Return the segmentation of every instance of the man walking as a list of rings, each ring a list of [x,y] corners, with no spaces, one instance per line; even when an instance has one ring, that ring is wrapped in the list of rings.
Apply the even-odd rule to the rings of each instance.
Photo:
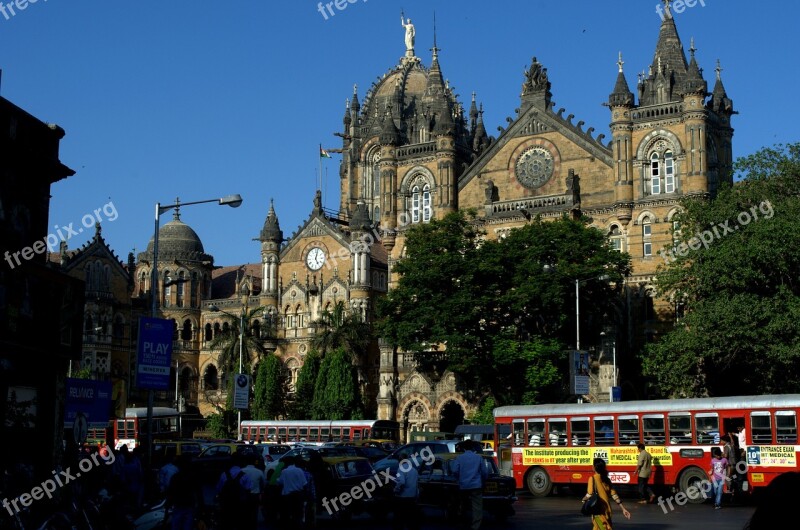
[[[452,470],[458,481],[464,505],[470,505],[471,517],[471,523],[469,527],[472,530],[479,530],[482,520],[482,492],[484,484],[489,475],[484,457],[476,453],[476,442],[465,443],[465,451],[452,462]]]
[[[417,506],[418,492],[418,472],[415,466],[409,458],[407,452],[400,454],[400,461],[394,489],[393,526],[394,530],[403,530],[408,527],[411,530],[418,530],[420,527],[420,515]]]
[[[638,488],[640,497],[639,504],[644,504],[651,503],[655,500],[655,495],[649,486],[648,483],[652,470],[652,456],[646,449],[644,444],[640,442],[637,446],[639,453],[637,460],[637,467],[635,472],[638,477]]]
[[[289,529],[299,528],[302,524],[303,512],[307,480],[304,471],[297,467],[295,457],[284,457],[286,465],[277,480],[277,484],[282,487],[281,496],[281,527]]]

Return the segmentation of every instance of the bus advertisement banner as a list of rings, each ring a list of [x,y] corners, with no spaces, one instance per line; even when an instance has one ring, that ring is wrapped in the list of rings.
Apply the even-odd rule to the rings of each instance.
[[[748,465],[763,466],[788,467],[795,468],[797,464],[796,450],[795,446],[783,446],[761,445],[762,446],[749,445],[746,451]]]
[[[64,423],[64,428],[72,428],[80,414],[86,419],[88,428],[103,428],[108,425],[111,406],[111,394],[112,390],[110,381],[102,381],[70,378],[66,378],[66,393]]]
[[[621,447],[616,446],[602,447],[593,447],[541,447],[522,448],[522,465],[527,466],[535,465],[540,466],[592,466],[594,458],[600,458],[606,461],[609,466],[627,465],[636,467],[638,452],[637,446]],[[672,466],[672,454],[668,452],[665,446],[648,446],[647,450],[653,456],[653,466]]]
[[[137,351],[138,368],[137,373],[137,388],[145,390],[170,390],[170,368],[171,364],[174,329],[172,320],[147,317],[140,317],[139,333]]]

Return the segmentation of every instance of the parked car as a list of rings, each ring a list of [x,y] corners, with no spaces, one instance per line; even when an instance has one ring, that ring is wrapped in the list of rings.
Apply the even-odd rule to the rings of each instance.
[[[213,444],[207,447],[198,455],[193,459],[192,463],[198,476],[205,482],[216,482],[224,471],[230,468],[233,463],[233,454],[240,455],[254,459],[257,457],[263,458],[263,453],[259,446],[232,442],[226,443]]]
[[[357,515],[365,512],[376,518],[383,518],[389,508],[389,490],[378,487],[369,496],[363,495],[353,495],[354,491],[359,488],[363,489],[366,482],[375,480],[374,468],[366,458],[349,456],[328,456],[322,458],[325,468],[316,487],[319,512],[324,515],[329,512],[333,518],[341,520],[349,520],[352,515]],[[346,506],[339,501],[339,497],[345,493],[350,500]],[[328,502],[323,505],[323,498]]]
[[[267,464],[265,470],[267,480],[270,480],[278,465],[283,459],[289,456],[299,458],[305,461],[309,461],[311,452],[317,452],[322,458],[339,457],[359,457],[356,448],[340,446],[332,447],[307,447],[303,446],[294,448],[284,453],[277,459]]]
[[[453,453],[458,451],[459,440],[429,440],[431,441],[412,442],[400,447],[384,458],[374,463],[376,471],[381,472],[386,469],[390,469],[392,474],[396,475],[399,466],[401,454],[409,454],[407,455],[419,454],[427,448],[432,454]]]
[[[423,466],[419,473],[419,504],[440,508],[444,510],[448,519],[456,518],[460,510],[461,500],[457,478],[453,472],[453,462],[460,455],[452,453],[437,454],[432,464]],[[516,488],[514,479],[500,474],[497,465],[492,457],[484,455],[483,461],[488,473],[488,478],[483,487],[483,511],[499,519],[504,519],[515,514],[513,506],[517,499],[515,494]]]
[[[373,464],[380,460],[386,457],[388,453],[382,449],[377,447],[367,446],[353,446],[353,447],[358,455],[366,458]]]
[[[382,439],[365,439],[361,440],[342,442],[341,443],[345,445],[350,445],[358,447],[375,447],[383,450],[387,453],[391,453],[396,449],[400,447],[400,444],[392,440]]]
[[[283,455],[292,449],[291,446],[282,444],[261,444],[253,445],[261,451],[264,458],[265,466],[270,463],[275,461]]]
[[[199,455],[202,450],[202,446],[198,441],[192,440],[171,440],[161,441],[157,440],[153,442],[152,453],[152,468],[157,469],[164,465],[169,458],[176,458],[182,455],[188,455],[192,457]]]

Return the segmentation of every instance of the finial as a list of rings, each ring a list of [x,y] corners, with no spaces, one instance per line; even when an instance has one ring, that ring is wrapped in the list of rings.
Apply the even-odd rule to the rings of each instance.
[[[174,209],[173,220],[178,221],[180,221],[180,201],[179,197],[176,197],[175,207]]]
[[[690,42],[690,46],[689,50],[691,55],[694,56],[696,50],[694,41],[694,37],[691,37]]]
[[[721,73],[723,69],[721,66],[720,60],[718,59],[717,59],[715,71],[716,71],[716,77],[718,81],[721,81]]]
[[[476,93],[474,90],[472,93],[472,102],[475,102],[476,100]]]
[[[622,58],[622,55],[621,50],[619,53],[617,65],[618,65],[619,73],[622,73],[623,71],[623,66],[624,62]]]
[[[354,96],[357,95],[357,84],[354,84],[353,87],[353,92]]]
[[[435,59],[439,57],[438,56],[439,49],[437,46],[436,22],[436,20],[435,11],[434,10],[433,19],[433,48],[431,48],[433,58]]]
[[[663,1],[665,5],[665,11],[666,13],[670,13],[671,8],[671,4],[672,0],[663,0]],[[668,17],[671,18],[671,17],[672,16]]]
[[[99,222],[98,221],[95,225],[95,237],[98,238],[100,237],[102,229],[101,227],[101,223]]]
[[[348,98],[346,98],[346,110],[349,110],[350,104],[350,99]]]

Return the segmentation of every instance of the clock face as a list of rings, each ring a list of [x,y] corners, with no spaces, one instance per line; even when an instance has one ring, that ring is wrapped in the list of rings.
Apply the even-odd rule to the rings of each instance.
[[[549,150],[542,147],[534,147],[524,152],[518,159],[515,170],[517,180],[523,185],[529,188],[538,188],[547,182],[553,174],[554,168],[554,163],[553,156]]]
[[[312,270],[318,270],[324,265],[325,259],[325,254],[323,250],[318,247],[313,247],[308,253],[306,259],[307,266]]]

